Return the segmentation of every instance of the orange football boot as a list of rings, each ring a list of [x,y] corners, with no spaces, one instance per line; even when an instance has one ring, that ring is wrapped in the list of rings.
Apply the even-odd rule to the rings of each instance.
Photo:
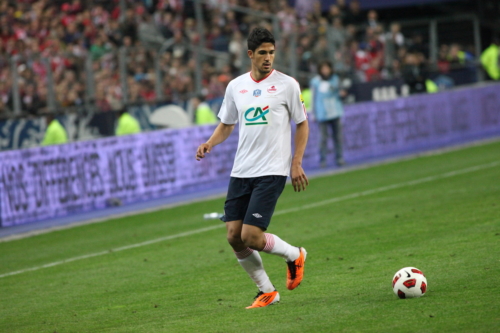
[[[251,306],[246,307],[246,309],[256,308],[268,306],[270,305],[279,303],[280,298],[279,294],[276,290],[274,291],[269,293],[265,293],[261,291],[259,291],[259,292],[255,298],[255,300]]]
[[[300,252],[299,258],[292,262],[287,262],[287,289],[291,290],[295,289],[301,282],[303,278],[305,262],[307,254],[306,250],[303,247],[299,248]]]

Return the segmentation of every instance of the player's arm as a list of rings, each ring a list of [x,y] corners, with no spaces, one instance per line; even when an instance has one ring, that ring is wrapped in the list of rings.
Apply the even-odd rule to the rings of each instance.
[[[232,86],[233,81],[231,81],[226,89],[226,92],[218,116],[221,121],[214,131],[212,135],[207,142],[200,145],[197,150],[196,155],[196,160],[200,160],[205,157],[205,153],[210,153],[213,147],[221,143],[227,139],[232,132],[236,123],[238,122],[238,111],[233,97]]]
[[[205,157],[205,153],[210,153],[211,149],[215,146],[223,142],[227,139],[234,129],[235,124],[228,125],[221,122],[216,128],[213,133],[207,142],[200,145],[197,150],[196,157],[198,161]]]
[[[302,162],[304,154],[308,139],[309,131],[308,121],[306,119],[300,123],[296,125],[295,144],[295,149],[292,161],[291,171],[291,175],[292,183],[295,192],[305,191],[309,183],[308,179],[302,167]]]

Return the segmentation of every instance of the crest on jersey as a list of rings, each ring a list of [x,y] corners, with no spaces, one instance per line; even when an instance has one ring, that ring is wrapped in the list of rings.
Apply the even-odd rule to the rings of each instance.
[[[277,92],[277,88],[274,86],[272,86],[266,90],[270,93],[275,93]]]
[[[254,97],[258,97],[261,96],[261,90],[259,89],[257,89],[253,91],[253,95]]]
[[[269,113],[270,110],[268,105],[264,107],[251,107],[246,110],[244,114],[245,120],[245,125],[266,125],[269,123],[267,118],[266,117]]]

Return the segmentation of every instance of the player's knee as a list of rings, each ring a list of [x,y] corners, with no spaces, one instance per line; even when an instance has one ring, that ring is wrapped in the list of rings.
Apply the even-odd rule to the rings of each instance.
[[[245,246],[255,250],[260,251],[264,248],[265,244],[260,234],[248,233],[242,233],[242,237],[241,238]]]
[[[234,248],[235,247],[241,247],[243,244],[243,242],[240,235],[235,233],[228,233],[227,236],[227,240],[230,245]]]

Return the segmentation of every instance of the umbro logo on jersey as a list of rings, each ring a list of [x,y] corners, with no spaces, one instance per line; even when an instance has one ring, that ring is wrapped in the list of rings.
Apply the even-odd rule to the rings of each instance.
[[[261,96],[261,91],[260,89],[256,89],[255,91],[254,89],[253,95],[254,97],[258,97]]]
[[[261,216],[259,213],[258,213],[251,214],[255,217],[258,218],[262,218],[262,214]]]
[[[266,90],[270,93],[276,93],[277,91],[276,87],[274,86],[272,86]]]
[[[244,94],[248,92],[248,90],[244,89],[240,91],[239,92],[239,93]]]
[[[245,125],[267,125],[268,123],[266,116],[269,112],[269,106],[264,106],[266,107],[251,107],[244,112],[244,117],[246,121]]]

